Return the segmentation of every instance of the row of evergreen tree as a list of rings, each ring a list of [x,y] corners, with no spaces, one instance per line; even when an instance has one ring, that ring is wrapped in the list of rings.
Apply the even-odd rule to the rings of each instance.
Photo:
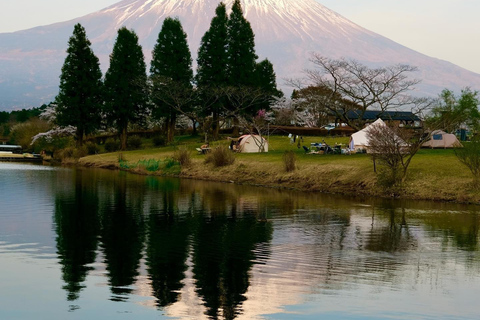
[[[71,125],[77,128],[76,134],[77,144],[82,145],[84,135],[94,132],[102,122],[115,127],[120,134],[122,149],[126,148],[127,130],[130,124],[137,123],[149,116],[164,120],[168,141],[172,141],[176,122],[179,113],[198,115],[213,115],[213,128],[218,132],[219,117],[223,114],[253,113],[268,106],[274,96],[282,95],[277,89],[273,65],[267,59],[257,63],[254,42],[254,34],[249,22],[244,18],[240,0],[235,0],[229,17],[224,3],[219,4],[209,29],[202,38],[197,61],[198,66],[196,76],[193,75],[191,54],[187,42],[187,37],[178,18],[165,18],[153,51],[149,77],[147,76],[144,55],[135,32],[124,27],[119,30],[110,59],[110,65],[103,79],[98,59],[93,52],[85,30],[80,24],[75,25],[60,78],[60,87],[56,102],[56,120],[58,125],[63,126]],[[262,99],[254,98],[252,92],[262,91]],[[246,92],[251,96],[247,99],[238,99]]]

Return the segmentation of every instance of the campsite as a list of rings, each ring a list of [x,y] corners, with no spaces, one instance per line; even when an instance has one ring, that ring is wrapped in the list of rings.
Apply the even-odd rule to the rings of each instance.
[[[186,167],[177,166],[165,171],[150,172],[139,167],[129,170],[138,173],[152,175],[163,175],[250,185],[259,185],[268,187],[292,189],[311,192],[320,192],[361,196],[392,197],[376,184],[377,180],[370,155],[361,153],[343,154],[329,154],[313,156],[305,152],[303,146],[310,147],[312,143],[324,142],[329,145],[348,145],[350,137],[305,136],[300,148],[291,142],[287,135],[268,135],[269,152],[257,153],[233,153],[236,161],[231,165],[218,168],[205,163],[206,155],[194,151],[200,144],[198,137],[184,136],[179,137],[176,145],[157,148],[146,141],[143,149],[130,151],[106,153],[82,157],[76,164],[81,166],[120,169],[119,156],[131,163],[136,163],[150,159],[170,159],[177,150],[185,148],[191,154],[191,163]],[[400,197],[406,199],[422,199],[442,201],[471,202],[480,202],[480,193],[472,188],[471,183],[472,179],[469,170],[460,163],[456,157],[453,149],[438,149],[422,148],[413,159],[404,190]],[[282,156],[287,151],[293,151],[296,157],[296,171],[286,173],[283,167]],[[209,143],[212,150],[221,145],[228,149],[231,141],[226,138]]]

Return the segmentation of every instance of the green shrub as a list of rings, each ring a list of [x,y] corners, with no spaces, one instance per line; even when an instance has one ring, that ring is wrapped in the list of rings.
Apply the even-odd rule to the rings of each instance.
[[[66,159],[78,159],[84,157],[88,155],[87,148],[86,146],[83,146],[79,148],[71,147],[67,147],[57,151],[54,154],[54,158],[62,161]]]
[[[166,145],[166,138],[164,136],[160,135],[155,135],[152,139],[153,145],[157,147],[164,146]]]
[[[283,155],[283,159],[284,167],[286,172],[291,172],[295,170],[296,168],[296,156],[294,152],[292,151],[285,151],[285,152]]]
[[[88,154],[91,155],[99,153],[99,149],[98,145],[93,142],[87,142],[85,145]]]
[[[74,156],[75,148],[71,147],[66,147],[66,148],[59,150],[55,152],[54,157],[59,160],[62,160],[70,158],[74,158]]]
[[[111,138],[107,139],[104,146],[106,151],[109,152],[114,152],[120,149],[120,142],[115,140]]]
[[[73,154],[73,158],[78,159],[84,157],[88,155],[88,151],[86,146],[84,144],[84,146],[77,148],[74,149]]]
[[[205,162],[208,163],[212,163],[216,167],[220,167],[224,166],[231,165],[235,162],[235,158],[234,153],[225,146],[219,146],[214,148],[213,148],[211,152],[206,155]]]
[[[176,150],[174,154],[174,159],[180,163],[180,165],[185,166],[187,166],[191,164],[191,155],[190,150],[189,152],[187,148],[181,148],[177,150]]]
[[[160,167],[161,162],[162,161],[153,159],[149,159],[147,160],[140,160],[138,163],[138,165],[144,167],[145,169],[146,170],[151,172],[158,171]]]
[[[128,149],[133,150],[139,149],[142,145],[142,139],[138,136],[131,136],[133,137],[129,137],[127,141],[127,147]]]
[[[172,158],[169,158],[165,159],[164,163],[164,167],[165,169],[169,169],[177,165],[179,165],[179,162]]]

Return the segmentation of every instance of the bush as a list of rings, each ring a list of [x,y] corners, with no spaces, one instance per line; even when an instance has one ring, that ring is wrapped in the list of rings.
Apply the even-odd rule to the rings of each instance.
[[[465,142],[463,148],[458,145],[455,149],[455,154],[459,161],[469,169],[473,177],[473,184],[474,188],[479,189],[480,187],[480,138],[475,138],[470,142]]]
[[[146,170],[152,172],[158,171],[160,168],[161,161],[160,160],[150,159],[148,160],[140,160],[137,165],[140,166],[142,166]]]
[[[87,152],[88,155],[91,155],[99,153],[99,149],[98,145],[97,145],[93,142],[87,142],[85,145]]]
[[[67,147],[63,149],[56,151],[54,155],[54,158],[62,161],[66,159],[78,159],[87,155],[88,155],[87,149],[86,146],[84,146],[79,148],[71,147]]]
[[[55,152],[54,157],[55,158],[59,160],[62,160],[75,157],[74,156],[75,148],[71,147],[66,147],[66,148],[59,150]]]
[[[205,162],[208,163],[212,163],[216,167],[220,167],[224,166],[231,165],[235,162],[235,157],[231,150],[230,150],[225,146],[219,146],[215,148],[212,151],[206,155]]]
[[[166,138],[164,136],[160,135],[157,135],[152,138],[153,145],[157,147],[164,146],[166,145]]]
[[[296,168],[296,156],[294,152],[292,151],[286,151],[283,155],[283,161],[286,172],[291,172],[295,170]]]
[[[138,136],[131,136],[133,137],[129,137],[127,141],[127,145],[128,149],[134,150],[139,149],[142,145],[142,139]]]
[[[79,148],[75,148],[73,152],[73,158],[78,159],[87,156],[89,154],[88,151],[87,147],[85,145]]]
[[[104,146],[106,151],[109,152],[114,152],[120,149],[120,142],[115,140],[111,138],[107,139]]]
[[[186,166],[190,165],[191,161],[191,155],[187,148],[181,148],[174,152],[174,159],[178,162],[183,166]]]

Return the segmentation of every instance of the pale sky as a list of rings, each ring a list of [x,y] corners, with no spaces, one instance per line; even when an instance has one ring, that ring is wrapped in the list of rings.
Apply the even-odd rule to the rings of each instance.
[[[430,56],[449,61],[467,69],[480,73],[480,0],[328,0],[316,0],[319,2],[365,28],[380,34],[410,48]],[[10,32],[68,20],[88,14],[106,7],[119,1],[115,0],[0,0],[0,32]]]

